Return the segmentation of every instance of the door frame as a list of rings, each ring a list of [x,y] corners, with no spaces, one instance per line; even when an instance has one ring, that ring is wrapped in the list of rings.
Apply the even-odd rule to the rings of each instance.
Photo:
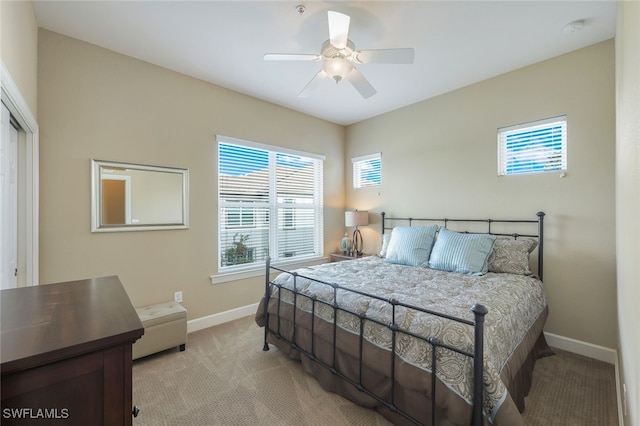
[[[132,225],[131,212],[131,176],[127,175],[102,175],[100,171],[98,171],[101,184],[99,197],[102,200],[100,204],[104,207],[104,202],[102,190],[103,189],[102,182],[105,180],[111,180],[124,181],[124,207],[125,225]],[[92,231],[102,226],[102,211],[99,211],[97,218],[97,222],[93,228]]]
[[[23,177],[24,181],[19,183],[18,190],[25,200],[24,221],[24,232],[18,231],[18,235],[25,235],[25,241],[19,243],[19,254],[24,254],[25,273],[24,281],[18,280],[26,286],[39,285],[39,128],[36,120],[21,92],[5,66],[4,62],[0,60],[0,97],[13,116],[25,132],[25,151],[18,149],[19,155],[24,152],[24,158],[19,160],[19,164],[25,168],[24,173],[19,171],[19,179]],[[20,249],[21,243],[25,249]]]

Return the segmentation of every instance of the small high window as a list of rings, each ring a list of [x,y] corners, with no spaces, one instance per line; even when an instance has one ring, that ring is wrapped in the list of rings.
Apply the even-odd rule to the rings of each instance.
[[[498,176],[551,171],[563,171],[567,169],[567,130],[566,115],[547,119],[498,129]]]
[[[381,185],[382,178],[381,173],[381,154],[379,153],[352,158],[353,168],[353,187],[357,189],[361,188]]]

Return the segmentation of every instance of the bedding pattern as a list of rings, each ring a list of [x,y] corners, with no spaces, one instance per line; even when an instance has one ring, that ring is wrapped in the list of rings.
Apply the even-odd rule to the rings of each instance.
[[[501,371],[528,331],[546,310],[547,305],[541,281],[531,276],[490,272],[482,276],[455,273],[388,263],[376,255],[347,262],[330,263],[297,270],[296,288],[298,292],[332,304],[334,297],[334,287],[304,278],[316,279],[385,298],[473,321],[472,305],[477,303],[485,305],[489,312],[485,317],[484,388],[484,412],[491,423],[507,395],[507,390],[500,377]],[[412,309],[396,306],[396,323],[400,328],[424,336],[432,336],[449,345],[473,352],[473,327]],[[471,405],[473,389],[471,359],[447,349],[440,348],[437,352],[437,376],[448,387]],[[392,322],[392,309],[389,303],[339,289],[336,292],[338,305],[388,324]],[[396,341],[396,353],[407,363],[431,372],[431,346],[418,339],[400,332]],[[390,350],[392,339],[391,331],[371,321],[365,321],[364,338],[378,347]],[[336,323],[343,329],[359,335],[360,321],[356,316],[339,310]],[[316,302],[316,316],[333,323],[334,308]],[[293,288],[293,275],[283,272],[273,281],[287,288]],[[304,297],[298,297],[296,302],[299,309],[311,312],[312,301]],[[283,303],[293,304],[293,294],[284,290],[281,294]],[[263,308],[264,299],[256,315],[256,323],[264,326]],[[277,297],[277,288],[272,286],[275,291],[272,296]]]

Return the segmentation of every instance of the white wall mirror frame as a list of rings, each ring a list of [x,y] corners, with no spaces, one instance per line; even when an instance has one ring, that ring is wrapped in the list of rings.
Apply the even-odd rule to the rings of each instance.
[[[91,232],[147,231],[147,230],[187,229],[189,214],[189,169],[98,160],[91,159]]]

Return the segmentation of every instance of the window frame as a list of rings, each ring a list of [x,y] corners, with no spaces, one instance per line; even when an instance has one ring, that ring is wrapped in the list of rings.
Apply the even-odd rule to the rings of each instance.
[[[381,186],[382,182],[382,169],[381,152],[351,158],[352,166],[353,188],[358,189]],[[367,180],[363,178],[363,171],[368,168],[373,168],[373,173],[377,173],[377,181],[371,180]]]
[[[323,197],[323,162],[326,157],[322,155],[244,140],[217,134],[216,138],[217,146],[216,157],[218,165],[217,184],[218,209],[217,218],[217,245],[218,249],[217,264],[218,274],[240,273],[264,268],[264,264],[258,256],[251,263],[224,265],[223,254],[228,247],[224,246],[225,230],[236,231],[251,228],[240,226],[228,227],[226,209],[233,208],[258,209],[253,214],[253,229],[260,228],[257,222],[259,215],[266,224],[265,228],[268,232],[267,243],[255,248],[256,252],[262,249],[266,249],[266,255],[270,256],[272,264],[287,263],[293,261],[304,262],[322,258],[324,254]],[[242,202],[223,199],[221,192],[221,144],[233,145],[246,148],[267,151],[269,159],[268,170],[268,200],[257,202],[251,202],[252,206],[241,206]],[[278,194],[277,173],[278,161],[286,156],[300,157],[313,163],[313,177],[306,182],[313,185],[313,202],[296,204],[289,195],[282,199],[282,193]],[[278,258],[279,248],[279,234],[290,232],[296,232],[297,224],[297,209],[313,210],[313,254],[307,254],[290,257],[284,255]],[[284,225],[293,225],[278,228],[279,222]]]
[[[566,114],[545,119],[499,128],[497,132],[497,157],[498,177],[533,174],[552,172],[567,172],[567,153],[568,127]],[[527,159],[520,162],[512,161],[515,156],[514,152],[518,152]],[[510,148],[506,145],[511,142],[516,146]],[[559,135],[554,133],[559,128]],[[513,141],[508,141],[511,136]],[[520,140],[516,141],[519,136]]]

